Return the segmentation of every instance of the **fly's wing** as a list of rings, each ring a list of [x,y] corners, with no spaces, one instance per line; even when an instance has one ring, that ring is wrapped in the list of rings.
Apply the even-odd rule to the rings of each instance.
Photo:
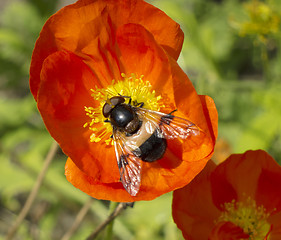
[[[137,108],[137,113],[141,119],[141,117],[148,120],[149,123],[159,127],[161,130],[161,134],[167,139],[173,139],[178,138],[183,140],[191,137],[191,136],[200,138],[205,134],[193,123],[185,119],[168,114],[163,113],[146,109],[142,108]]]
[[[133,154],[126,144],[126,139],[123,135],[123,134],[116,130],[113,131],[114,144],[117,161],[118,166],[120,174],[120,179],[124,187],[128,193],[132,196],[136,196],[138,192],[140,187],[141,177],[141,160]]]

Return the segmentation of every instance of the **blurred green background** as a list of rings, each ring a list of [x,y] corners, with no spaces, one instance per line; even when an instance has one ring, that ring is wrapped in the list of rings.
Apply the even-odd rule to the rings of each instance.
[[[185,41],[179,63],[194,84],[198,93],[211,96],[215,101],[219,115],[219,136],[214,159],[219,162],[232,153],[240,153],[250,149],[265,149],[281,164],[281,36],[280,31],[281,9],[281,1],[277,0],[258,1],[218,0],[156,0],[150,2],[164,11],[180,24],[185,34]],[[50,15],[63,6],[75,1],[41,0],[1,0],[0,5],[0,238],[4,236],[8,228],[14,221],[30,191],[42,166],[43,161],[52,143],[52,139],[45,129],[28,86],[30,60],[34,44],[44,23]],[[71,225],[79,210],[89,197],[75,188],[65,180],[64,167],[66,156],[59,152],[49,170],[43,185],[26,219],[20,227],[17,239],[60,239]],[[162,239],[177,240],[183,237],[171,218],[171,203],[172,197],[171,193],[149,202],[137,202],[133,209],[128,209],[114,224],[114,239],[138,240],[149,239]],[[83,223],[71,239],[84,239],[109,215],[108,202],[95,200]],[[98,239],[105,239],[102,233]]]

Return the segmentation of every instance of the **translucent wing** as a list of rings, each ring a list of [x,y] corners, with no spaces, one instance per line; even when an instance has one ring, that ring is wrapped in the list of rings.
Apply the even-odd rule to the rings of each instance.
[[[146,123],[147,132],[148,131],[152,131],[149,129],[154,129],[158,127],[162,130],[159,132],[160,136],[158,137],[165,137],[165,139],[172,139],[177,138],[182,139],[186,139],[192,136],[195,136],[200,137],[200,135],[204,135],[204,133],[193,123],[192,122],[182,118],[174,116],[170,114],[166,114],[161,112],[154,111],[142,108],[137,108],[137,114],[138,114],[140,118],[146,119],[148,123]],[[150,124],[151,126],[148,125]]]
[[[136,107],[135,110],[142,124],[139,130],[135,133],[131,135],[126,135],[126,133],[114,129],[113,134],[116,156],[120,174],[120,179],[124,187],[130,195],[135,196],[139,190],[141,182],[141,168],[142,160],[146,162],[152,162],[161,158],[166,149],[166,139],[193,139],[189,142],[188,147],[195,148],[200,145],[200,138],[205,134],[193,123],[185,119],[174,116],[173,115]],[[153,138],[152,142],[146,140]],[[199,137],[199,142],[197,138],[197,137]]]
[[[123,133],[119,132],[116,130],[113,131],[114,144],[117,161],[118,166],[120,174],[120,179],[123,185],[126,190],[131,196],[135,196],[138,192],[140,187],[141,177],[141,160],[133,154],[131,150],[126,141],[126,139]]]

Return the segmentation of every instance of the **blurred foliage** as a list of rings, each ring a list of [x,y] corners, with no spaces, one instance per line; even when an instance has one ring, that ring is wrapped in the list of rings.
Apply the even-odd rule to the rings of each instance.
[[[218,0],[209,1],[201,0],[155,0],[150,2],[164,11],[180,24],[185,34],[184,46],[179,62],[190,78],[199,93],[209,95],[215,100],[219,115],[219,140],[217,156],[232,152],[237,153],[260,148],[266,150],[281,164],[281,99],[280,95],[281,89],[281,35],[280,31],[281,1],[277,0],[258,1]],[[45,128],[29,90],[28,81],[30,59],[35,42],[46,19],[58,9],[59,0],[23,0],[21,1],[9,1],[1,7],[0,22],[0,167],[0,235],[5,233],[19,212],[37,177],[52,140]],[[77,213],[89,197],[68,183],[64,176],[64,165],[67,158],[60,151],[51,166],[35,203],[20,229],[19,239],[60,239],[71,225]],[[114,222],[114,239],[170,239],[181,239],[181,234],[173,222],[171,216],[171,194],[167,194],[153,201],[136,203],[133,209],[129,209]],[[72,239],[85,239],[108,214],[108,202],[96,200],[93,204],[90,212]],[[102,234],[99,239],[104,239]]]

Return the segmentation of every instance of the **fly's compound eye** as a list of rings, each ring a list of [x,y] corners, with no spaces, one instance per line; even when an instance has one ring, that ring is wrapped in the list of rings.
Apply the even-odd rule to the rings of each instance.
[[[105,118],[108,118],[112,110],[112,108],[110,104],[106,103],[105,103],[103,107],[102,112]]]
[[[113,108],[119,104],[124,103],[125,101],[124,97],[120,96],[115,96],[111,98],[110,97],[109,102],[105,103],[103,107],[102,112],[105,118],[108,118],[109,117],[111,112]]]
[[[115,96],[111,98],[110,97],[110,101],[113,106],[115,106],[119,104],[126,102],[125,101],[124,97],[120,96]]]

